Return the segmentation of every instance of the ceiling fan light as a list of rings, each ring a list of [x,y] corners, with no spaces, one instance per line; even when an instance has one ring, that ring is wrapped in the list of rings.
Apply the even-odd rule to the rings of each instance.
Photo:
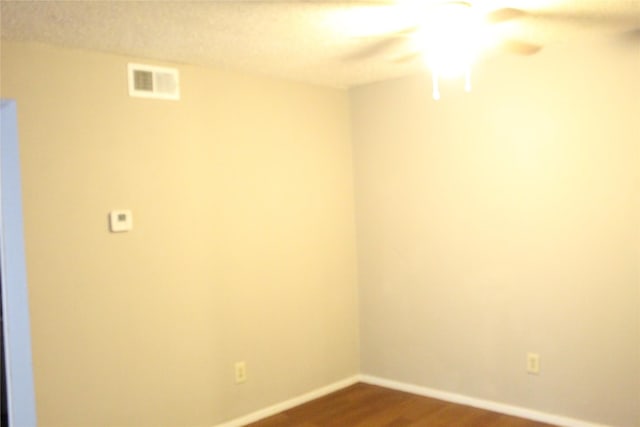
[[[436,73],[432,73],[432,96],[435,101],[439,100],[441,96],[440,97],[439,87],[438,76]]]
[[[439,77],[437,72],[432,72],[432,95],[433,99],[437,101],[440,100],[441,96],[439,88]],[[471,70],[472,69],[468,68],[465,74],[465,92],[471,92],[472,87],[471,82]]]
[[[475,54],[467,46],[462,45],[454,47],[448,46],[444,46],[438,47],[426,52],[424,56],[427,67],[434,72],[445,78],[456,78],[464,76],[475,60]]]
[[[453,2],[441,5],[431,13],[427,17],[420,29],[415,35],[416,46],[423,54],[427,67],[440,76],[447,78],[459,77],[463,76],[474,62],[483,46],[485,34],[482,17],[476,13],[469,4],[462,2]]]

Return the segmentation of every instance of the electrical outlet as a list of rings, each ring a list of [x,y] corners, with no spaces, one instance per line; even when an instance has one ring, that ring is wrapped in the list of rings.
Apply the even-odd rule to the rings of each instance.
[[[239,361],[241,362],[236,362],[234,366],[235,370],[235,380],[236,384],[244,383],[247,379],[246,363],[243,361]]]
[[[527,356],[527,365],[526,369],[528,374],[538,375],[540,372],[540,355],[535,353],[528,353]]]

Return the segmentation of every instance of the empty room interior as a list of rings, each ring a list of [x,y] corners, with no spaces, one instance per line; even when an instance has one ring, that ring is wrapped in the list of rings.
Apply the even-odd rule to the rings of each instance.
[[[474,61],[468,93],[464,76],[435,79],[429,67],[394,57],[409,39],[393,19],[394,2],[271,2],[2,2],[1,98],[16,100],[35,407],[39,426],[231,426],[249,423],[360,382],[568,427],[640,427],[640,1],[500,1],[494,17],[501,36],[512,31],[527,40],[525,55],[491,52]],[[176,71],[178,100],[132,95],[131,64]],[[382,10],[386,40],[354,27]],[[537,21],[536,7],[575,22]],[[483,7],[492,2],[429,2],[422,3]],[[127,230],[114,230],[114,223],[127,216]]]

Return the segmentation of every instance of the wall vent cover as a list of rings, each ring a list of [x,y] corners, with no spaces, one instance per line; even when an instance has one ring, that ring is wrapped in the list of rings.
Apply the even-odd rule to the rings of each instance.
[[[133,97],[137,97],[178,100],[180,98],[178,69],[130,63],[128,65],[128,77],[129,95]]]

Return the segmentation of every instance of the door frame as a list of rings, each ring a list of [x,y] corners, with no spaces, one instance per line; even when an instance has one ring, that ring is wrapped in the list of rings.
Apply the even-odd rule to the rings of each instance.
[[[2,293],[3,336],[4,340],[8,418],[10,426],[36,427],[36,416],[31,347],[31,340],[25,254],[24,247],[21,183],[16,103],[12,100],[0,100],[0,273]]]

